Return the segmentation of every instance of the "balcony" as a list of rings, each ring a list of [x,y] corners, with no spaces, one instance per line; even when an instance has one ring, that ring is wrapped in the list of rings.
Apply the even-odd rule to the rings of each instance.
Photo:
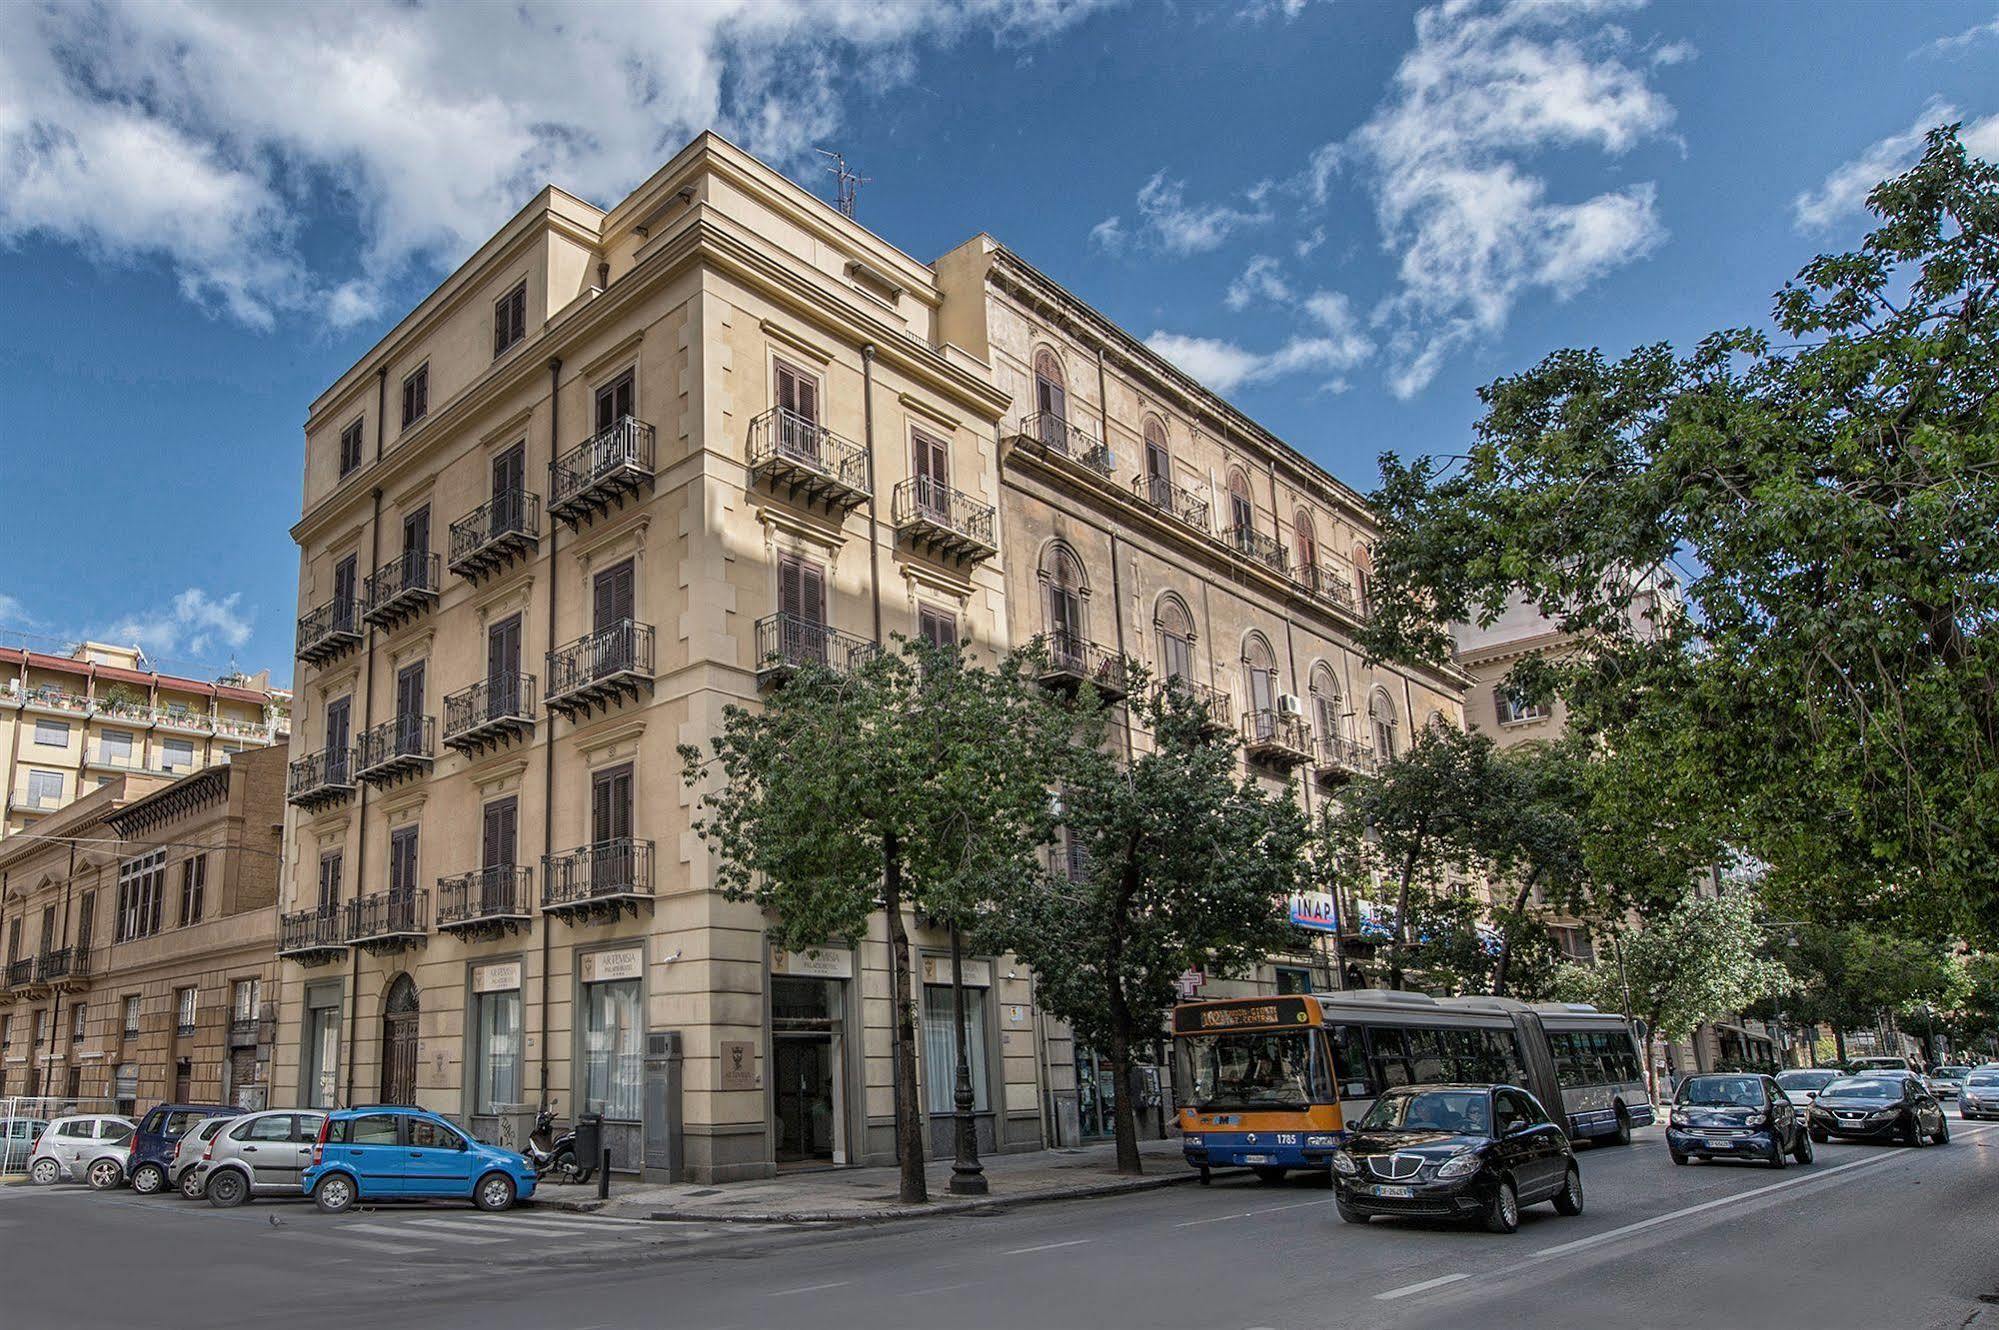
[[[527,866],[495,865],[438,881],[437,929],[441,932],[452,932],[472,939],[493,937],[528,929],[533,921],[532,870]]]
[[[546,705],[550,711],[571,718],[600,707],[606,708],[652,687],[654,628],[625,618],[548,654]]]
[[[756,622],[756,677],[759,688],[779,686],[798,669],[810,665],[822,666],[839,673],[848,673],[879,654],[880,647],[873,641],[781,612]]]
[[[43,685],[28,688],[24,695],[23,704],[27,710],[67,716],[87,716],[93,709],[93,704],[87,697],[69,692],[58,687]]]
[[[354,794],[353,750],[342,747],[326,749],[291,762],[288,769],[287,802],[309,811],[344,800]]]
[[[333,599],[299,619],[296,636],[296,656],[302,663],[318,666],[335,659],[361,641],[361,602],[350,597]]]
[[[310,966],[341,959],[348,951],[345,933],[347,912],[337,907],[319,907],[281,915],[277,952],[279,957]]]
[[[88,949],[74,947],[65,947],[42,953],[36,964],[36,978],[38,985],[55,992],[73,992],[84,988],[90,980],[91,958]]]
[[[536,679],[532,674],[489,677],[445,697],[443,741],[448,748],[467,754],[481,752],[491,747],[507,744],[531,731],[535,723]]]
[[[997,554],[995,507],[926,477],[912,477],[896,485],[892,498],[892,519],[898,535],[908,540],[913,547],[958,560],[979,561]]]
[[[653,481],[654,427],[626,416],[550,464],[548,515],[575,528]]]
[[[1243,719],[1242,733],[1245,752],[1252,760],[1287,769],[1309,761],[1314,753],[1310,726],[1302,717],[1268,709],[1247,711]]]
[[[1314,774],[1323,785],[1338,785],[1358,777],[1368,777],[1378,774],[1379,766],[1373,750],[1352,739],[1339,736],[1318,736],[1314,759]]]
[[[1101,479],[1110,479],[1114,468],[1114,456],[1111,449],[1062,417],[1049,413],[1038,413],[1024,418],[1014,436],[1015,444],[1059,458],[1084,469]]]
[[[1157,681],[1153,688],[1160,693],[1174,693],[1183,696],[1204,715],[1207,728],[1216,732],[1227,731],[1231,726],[1232,704],[1228,693],[1184,677],[1168,676]]]
[[[519,489],[497,495],[451,525],[449,532],[449,570],[473,583],[486,575],[508,567],[517,559],[530,554],[539,546],[540,504],[539,496]]]
[[[1072,634],[1057,632],[1044,635],[1040,640],[1048,656],[1039,673],[1039,680],[1044,686],[1075,692],[1087,682],[1108,699],[1114,701],[1122,699],[1128,692],[1128,661],[1122,654]]]
[[[364,620],[387,631],[425,612],[437,602],[440,588],[439,558],[435,553],[411,550],[395,557],[366,579]]]
[[[1357,618],[1362,614],[1353,582],[1343,575],[1326,568],[1308,565],[1296,571],[1295,577],[1315,599]]]
[[[1174,484],[1163,476],[1142,475],[1134,478],[1132,487],[1134,496],[1139,502],[1205,535],[1212,533],[1208,501]]]
[[[648,840],[618,839],[567,851],[544,859],[543,913],[573,922],[598,919],[615,919],[628,907],[636,917],[640,903],[649,903],[653,897],[651,853],[654,844]]]
[[[1245,525],[1230,528],[1223,540],[1238,555],[1269,568],[1280,575],[1289,576],[1287,559],[1282,543],[1273,537],[1264,535]]]
[[[38,991],[35,957],[28,957],[10,962],[6,969],[6,986],[9,991],[27,994]]]
[[[10,813],[37,816],[56,811],[65,804],[64,792],[24,788],[13,791],[8,798],[7,807]]]
[[[230,1048],[254,1047],[260,1040],[260,1019],[254,1015],[247,1016],[239,1014],[232,1016],[228,1028],[228,1044]]]
[[[430,915],[429,893],[426,889],[415,888],[380,892],[359,897],[347,903],[346,942],[373,955],[391,954],[423,941],[427,938]]]
[[[215,726],[213,715],[183,707],[161,707],[154,712],[154,729],[203,736],[213,733]]]
[[[134,772],[146,770],[146,764],[138,748],[129,746],[121,748],[107,745],[100,740],[90,745],[86,758],[86,767],[105,770]]]
[[[263,720],[253,721],[217,715],[214,719],[214,732],[219,737],[269,743],[273,733],[271,723]]]
[[[752,421],[748,453],[751,481],[764,481],[789,501],[823,504],[830,512],[844,514],[866,501],[873,493],[872,469],[866,449],[795,413],[779,408],[767,412]]]
[[[428,771],[433,764],[435,753],[435,720],[430,716],[402,715],[383,722],[362,733],[355,749],[355,774],[362,780],[377,786],[393,785],[408,777]]]

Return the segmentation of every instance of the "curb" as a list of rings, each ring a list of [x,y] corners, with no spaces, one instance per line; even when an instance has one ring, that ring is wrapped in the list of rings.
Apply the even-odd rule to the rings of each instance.
[[[774,1210],[720,1214],[694,1210],[657,1210],[631,1217],[667,1223],[780,1224],[828,1226],[861,1226],[1147,1191],[1198,1181],[1199,1174],[1191,1171],[1181,1174],[1166,1174],[1094,1183],[1056,1190],[940,1201],[918,1205],[894,1205],[864,1212],[816,1210]],[[581,1214],[600,1211],[609,1203],[598,1199],[544,1201],[538,1195],[535,1201]]]

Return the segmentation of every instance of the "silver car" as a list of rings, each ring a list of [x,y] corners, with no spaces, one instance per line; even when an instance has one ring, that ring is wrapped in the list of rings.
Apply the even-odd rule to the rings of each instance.
[[[84,1180],[100,1191],[122,1183],[136,1123],[126,1117],[100,1114],[64,1117],[53,1120],[38,1142],[28,1170],[31,1181],[38,1185],[50,1185],[60,1180]]]
[[[185,1199],[196,1200],[203,1196],[199,1167],[209,1144],[217,1133],[237,1119],[226,1117],[205,1119],[181,1136],[168,1169],[168,1184],[177,1188]]]
[[[303,1199],[300,1176],[311,1161],[311,1155],[326,1114],[312,1111],[269,1110],[224,1120],[223,1129],[206,1148],[206,1157],[198,1164],[199,1185],[212,1206],[228,1209],[253,1196],[284,1196]]]

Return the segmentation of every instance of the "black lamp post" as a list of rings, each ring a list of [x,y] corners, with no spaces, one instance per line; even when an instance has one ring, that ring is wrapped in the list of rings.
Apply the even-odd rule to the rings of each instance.
[[[958,925],[954,922],[951,929],[953,1007],[956,1060],[954,1101],[955,1155],[948,1191],[961,1195],[984,1195],[988,1193],[988,1184],[977,1156],[975,1120],[973,1114],[974,1098],[969,1064],[965,1012],[961,939]]]

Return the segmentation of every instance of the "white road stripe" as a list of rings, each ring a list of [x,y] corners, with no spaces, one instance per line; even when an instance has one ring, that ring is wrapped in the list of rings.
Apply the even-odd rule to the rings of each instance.
[[[399,1238],[406,1242],[415,1239],[471,1245],[496,1244],[504,1240],[495,1238],[471,1237],[458,1234],[418,1230],[413,1232],[408,1225],[382,1222],[345,1223],[325,1231],[331,1234],[355,1232]]]
[[[1182,1228],[1248,1218],[1266,1214],[1313,1206],[1321,1206],[1334,1203],[1331,1198],[1318,1198],[1312,1200],[1293,1203],[1233,1214],[1208,1217],[1176,1223],[1174,1228]]]
[[[1043,1244],[1005,1251],[999,1254],[1006,1256],[1013,1256],[1036,1253],[1088,1244],[1093,1239],[1079,1239],[1060,1242]]]
[[[496,1229],[519,1229],[523,1231],[585,1236],[603,1232],[605,1225],[585,1218],[564,1220],[538,1217],[534,1218],[508,1218],[486,1221],[488,1227]]]
[[[407,1221],[407,1226],[422,1229],[420,1236],[428,1237],[438,1232],[450,1240],[474,1245],[494,1245],[507,1243],[508,1238],[492,1235],[490,1223],[480,1220],[466,1219],[426,1218]]]
[[[839,1288],[849,1286],[852,1281],[838,1281],[772,1292],[765,1296],[771,1297],[784,1297]]]
[[[586,1212],[569,1212],[534,1209],[520,1217],[597,1226],[638,1227],[658,1227],[657,1221],[602,1216]],[[513,1215],[503,1217],[502,1222],[518,1222]]]
[[[1405,1286],[1375,1295],[1376,1301],[1393,1301],[1464,1280],[1471,1277],[1468,1273],[1458,1272]]]
[[[309,1232],[286,1229],[276,1231],[270,1235],[282,1239],[300,1240],[319,1245],[330,1243],[355,1247],[385,1254],[403,1256],[428,1253],[432,1248],[404,1242],[382,1242],[325,1229]]]

